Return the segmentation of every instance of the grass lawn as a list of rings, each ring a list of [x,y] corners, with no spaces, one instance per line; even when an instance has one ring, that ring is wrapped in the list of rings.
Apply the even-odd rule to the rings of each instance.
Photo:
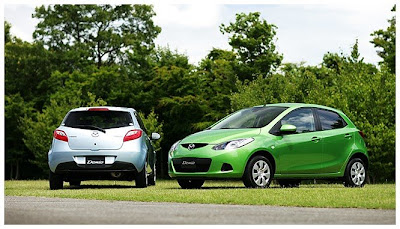
[[[108,200],[115,200],[157,202],[207,203],[222,204],[261,205],[290,206],[315,207],[352,208],[395,209],[395,184],[383,184],[367,185],[363,188],[346,188],[342,185],[338,184],[330,184],[302,185],[298,188],[285,189],[279,188],[276,184],[267,189],[245,189],[241,181],[206,181],[202,189],[192,190],[182,190],[175,180],[161,180],[157,181],[157,185],[142,189],[135,188],[134,182],[116,181],[86,181],[82,182],[82,186],[77,188],[70,187],[68,183],[64,183],[64,190],[49,190],[49,185],[47,180],[40,180],[38,181],[5,181],[5,195],[16,196],[31,196],[73,198]]]

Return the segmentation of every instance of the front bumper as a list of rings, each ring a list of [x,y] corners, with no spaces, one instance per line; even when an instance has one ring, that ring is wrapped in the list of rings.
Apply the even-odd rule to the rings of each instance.
[[[241,178],[243,174],[249,153],[248,149],[245,147],[230,151],[224,150],[212,150],[213,145],[208,145],[201,148],[190,150],[179,145],[173,153],[172,157],[169,156],[168,163],[168,173],[171,178],[196,178],[207,179],[230,178]],[[184,161],[188,163],[200,161],[204,164],[195,169],[184,169],[188,167],[186,165],[183,170],[179,164]],[[227,171],[227,164],[233,169]],[[208,160],[210,161],[209,166],[205,164]]]

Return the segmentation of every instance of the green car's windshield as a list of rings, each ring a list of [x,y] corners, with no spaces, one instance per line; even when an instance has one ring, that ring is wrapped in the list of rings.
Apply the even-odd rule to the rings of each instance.
[[[286,107],[277,107],[268,106],[264,107],[254,107],[241,110],[229,116],[209,129],[230,129],[251,128],[259,128],[263,127],[267,125],[281,113],[288,108]]]

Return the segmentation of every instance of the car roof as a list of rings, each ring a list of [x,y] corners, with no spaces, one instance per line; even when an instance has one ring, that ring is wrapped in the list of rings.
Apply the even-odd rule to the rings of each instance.
[[[70,110],[70,112],[79,111],[87,111],[88,109],[95,108],[106,108],[110,110],[111,111],[136,111],[136,110],[132,108],[122,107],[105,106],[96,106],[92,107],[81,107]]]
[[[278,106],[292,108],[309,107],[325,109],[335,111],[340,113],[344,113],[343,112],[339,110],[334,108],[321,105],[314,104],[298,103],[278,103],[274,104],[269,104],[256,106],[254,107],[272,106]]]

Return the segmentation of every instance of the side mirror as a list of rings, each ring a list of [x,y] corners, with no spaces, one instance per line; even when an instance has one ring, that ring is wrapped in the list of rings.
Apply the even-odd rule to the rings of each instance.
[[[160,134],[156,133],[152,133],[151,136],[151,140],[156,140],[160,139],[161,135],[160,137]]]
[[[296,126],[288,124],[285,124],[281,126],[280,131],[283,134],[290,134],[295,133],[297,128],[296,127]]]

